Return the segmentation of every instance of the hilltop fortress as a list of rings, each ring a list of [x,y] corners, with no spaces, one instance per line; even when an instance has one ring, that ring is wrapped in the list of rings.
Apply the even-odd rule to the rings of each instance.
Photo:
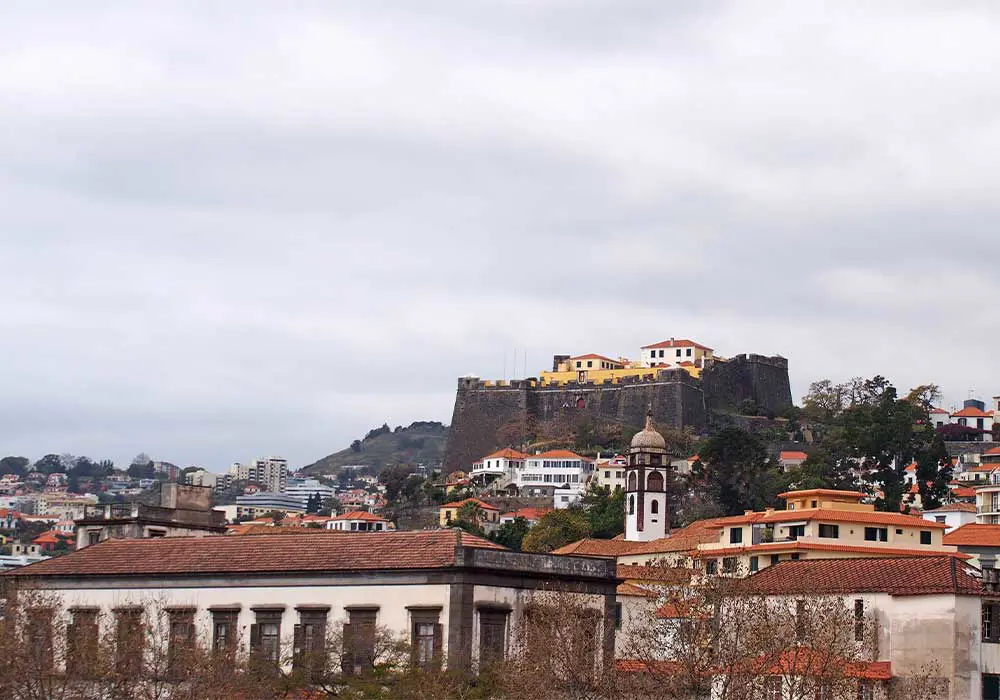
[[[792,404],[787,360],[783,357],[746,354],[726,358],[716,357],[711,349],[689,340],[672,339],[640,348],[640,360],[614,359],[595,354],[554,357],[552,370],[541,372],[539,377],[505,381],[490,381],[471,376],[459,378],[451,426],[443,464],[445,473],[455,470],[466,470],[477,459],[503,445],[505,434],[519,430],[526,434],[540,422],[562,417],[574,419],[585,415],[598,422],[641,428],[649,406],[657,425],[702,430],[708,426],[713,413],[735,413],[749,401],[762,413],[779,413]]]

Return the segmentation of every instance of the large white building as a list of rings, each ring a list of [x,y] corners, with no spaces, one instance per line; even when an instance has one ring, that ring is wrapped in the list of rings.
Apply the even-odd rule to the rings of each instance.
[[[232,647],[256,652],[277,665],[291,666],[292,629],[311,624],[324,631],[343,625],[368,629],[383,628],[412,642],[413,647],[425,649],[427,661],[443,658],[449,669],[475,669],[487,661],[503,660],[512,647],[531,641],[519,636],[526,611],[556,592],[569,592],[592,609],[597,645],[591,652],[595,670],[614,659],[616,574],[613,560],[512,552],[462,531],[447,530],[358,533],[301,530],[295,534],[130,540],[112,540],[18,570],[17,577],[55,598],[57,613],[74,623],[67,634],[110,635],[121,628],[122,614],[139,615],[148,623],[157,615],[193,627],[195,639],[206,648]],[[375,644],[370,636],[344,635],[353,645]],[[374,658],[353,647],[341,657]],[[164,635],[160,643],[169,645],[172,635]],[[129,653],[143,654],[143,644]],[[328,636],[318,634],[321,645]]]
[[[671,368],[684,366],[703,367],[706,360],[714,358],[714,350],[691,340],[671,338],[664,341],[644,346],[640,349],[640,361],[648,367],[662,367]]]
[[[321,502],[335,497],[336,491],[334,488],[314,478],[294,477],[288,477],[285,493],[288,495],[298,499],[304,508],[308,505],[308,499],[315,494],[319,495]]]
[[[483,483],[492,479],[503,479],[523,495],[546,493],[552,495],[559,489],[557,507],[564,507],[584,493],[594,471],[594,461],[567,450],[554,450],[529,454],[508,448],[491,454],[473,464],[470,475],[473,480]]]

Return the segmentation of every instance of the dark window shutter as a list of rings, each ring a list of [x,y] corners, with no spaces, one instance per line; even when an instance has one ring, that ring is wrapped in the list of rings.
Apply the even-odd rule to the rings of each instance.
[[[355,671],[355,646],[356,648],[354,629],[350,623],[343,624],[343,646],[341,662],[342,670],[345,675],[353,675]]]
[[[410,657],[410,663],[413,668],[416,668],[419,662],[418,637],[418,622],[412,622],[411,625],[410,648],[411,652]]]
[[[301,666],[302,664],[303,657],[306,651],[304,648],[304,630],[302,625],[296,624],[293,629],[293,667],[297,668]]]
[[[250,647],[252,651],[260,650],[261,645],[261,630],[259,624],[252,624],[250,627]]]
[[[434,634],[433,639],[434,653],[433,666],[436,668],[440,668],[442,664],[443,654],[443,624],[434,624]]]

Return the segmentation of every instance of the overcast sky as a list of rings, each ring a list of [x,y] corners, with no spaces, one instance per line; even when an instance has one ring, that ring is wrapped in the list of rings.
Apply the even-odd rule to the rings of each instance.
[[[902,388],[933,380],[944,388],[947,405],[1000,392],[996,360],[1000,339],[1000,87],[1000,6],[996,2],[555,0],[45,2],[6,0],[0,10],[0,455],[72,452],[127,463],[135,453],[215,469],[262,454],[283,454],[297,467],[343,447],[374,425],[449,419],[458,375],[500,376],[525,351],[529,375],[550,366],[553,353],[637,354],[638,346],[674,336],[695,338],[725,355],[748,351],[788,356],[797,400],[814,379],[884,374]]]

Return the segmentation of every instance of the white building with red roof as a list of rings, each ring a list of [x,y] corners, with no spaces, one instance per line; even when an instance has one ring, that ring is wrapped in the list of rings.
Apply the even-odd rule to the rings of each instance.
[[[376,627],[426,652],[417,662],[429,670],[441,664],[451,670],[474,671],[477,665],[501,660],[524,643],[525,615],[541,592],[567,592],[595,611],[592,622],[597,644],[587,646],[595,669],[614,659],[614,605],[617,582],[614,561],[514,552],[460,530],[400,531],[352,533],[298,528],[262,535],[109,540],[4,575],[46,594],[46,610],[52,609],[48,630],[60,648],[85,648],[103,635],[114,635],[165,619],[169,630],[179,623],[192,630],[200,649],[221,649],[229,646],[242,656],[250,654],[285,671],[292,671],[296,639],[307,624],[318,628],[317,642],[324,653],[328,631],[350,644],[343,657],[357,660],[351,673],[373,670]],[[130,635],[129,653],[141,655],[154,644],[188,644],[189,638],[173,635]],[[32,618],[32,624],[45,624],[45,618]],[[177,648],[167,646],[167,657]]]
[[[881,698],[898,697],[932,697],[953,700],[977,698],[997,698],[1000,658],[1000,598],[994,586],[981,583],[978,570],[949,555],[924,558],[872,558],[787,561],[747,578],[741,592],[762,597],[773,603],[785,604],[797,617],[800,607],[807,616],[811,598],[821,596],[830,601],[840,599],[856,622],[843,631],[862,643],[867,629],[874,633],[878,643],[859,645],[867,673],[858,674],[857,685],[848,695],[822,695],[817,691],[815,697]],[[922,694],[916,689],[931,679],[938,681],[943,694]],[[780,688],[793,672],[779,669],[775,671]],[[784,694],[760,694],[753,697],[779,698],[792,697]]]
[[[713,349],[688,339],[671,338],[660,342],[644,346],[640,350],[640,362],[649,367],[662,367],[669,368],[685,366],[685,363],[689,363],[695,367],[703,367],[705,361],[714,357]]]
[[[976,399],[967,399],[960,410],[953,412],[950,417],[952,424],[974,429],[980,431],[978,439],[983,440],[990,440],[994,423],[994,410],[987,410],[984,402]]]
[[[778,461],[782,471],[786,471],[790,469],[796,469],[801,466],[804,461],[808,458],[808,454],[802,451],[785,450],[780,452]]]
[[[469,475],[472,480],[481,483],[504,476],[513,478],[516,472],[523,468],[528,455],[512,448],[505,448],[492,453],[473,463]]]
[[[326,529],[353,532],[376,532],[388,530],[393,528],[392,523],[386,519],[366,511],[351,511],[329,519],[326,524]]]

